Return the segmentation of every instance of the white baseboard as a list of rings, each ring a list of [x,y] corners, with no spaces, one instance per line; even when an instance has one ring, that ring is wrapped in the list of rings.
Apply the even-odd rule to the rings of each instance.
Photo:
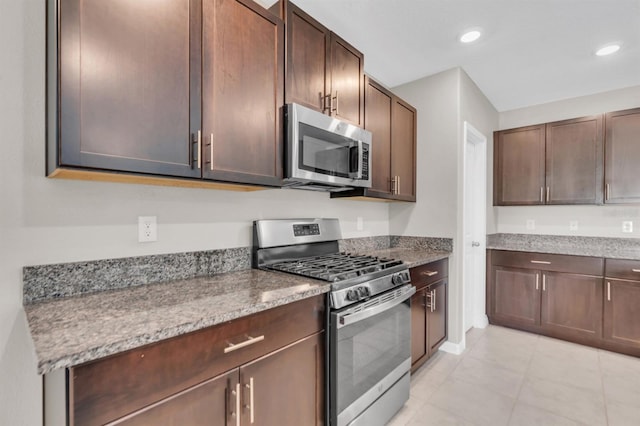
[[[464,341],[456,344],[449,341],[447,341],[440,346],[439,350],[445,352],[457,355],[459,355],[463,353],[465,349],[465,345]]]
[[[489,324],[488,318],[486,314],[480,314],[475,320],[473,324],[473,327],[482,329],[486,328]]]

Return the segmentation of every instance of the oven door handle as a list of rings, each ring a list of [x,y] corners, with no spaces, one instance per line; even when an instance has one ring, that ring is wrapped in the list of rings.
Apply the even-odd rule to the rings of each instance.
[[[351,313],[348,311],[337,315],[337,323],[336,325],[338,329],[361,321],[381,313],[394,307],[404,302],[412,296],[416,291],[415,287],[411,286],[405,293],[398,297],[378,305],[373,306],[364,310]]]

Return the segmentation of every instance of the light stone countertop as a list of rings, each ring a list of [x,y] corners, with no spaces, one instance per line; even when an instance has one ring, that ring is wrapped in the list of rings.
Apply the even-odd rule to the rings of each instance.
[[[237,272],[224,273],[208,277],[186,279],[89,294],[24,305],[38,360],[38,374],[45,374],[57,369],[70,367],[252,314],[299,300],[328,292],[331,283],[284,273],[251,269]],[[357,251],[361,253],[402,260],[410,267],[418,266],[448,257],[451,252],[424,248],[396,248]]]
[[[541,253],[587,256],[606,258],[640,260],[640,238],[617,238],[545,235],[523,234],[492,234],[487,236],[487,249],[536,252]]]

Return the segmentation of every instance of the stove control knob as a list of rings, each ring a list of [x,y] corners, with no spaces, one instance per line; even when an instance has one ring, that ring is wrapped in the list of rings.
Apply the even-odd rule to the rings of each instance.
[[[359,300],[359,296],[358,291],[352,289],[347,291],[346,298],[349,301],[355,301]]]
[[[362,298],[368,297],[370,295],[370,291],[369,288],[362,286],[363,287],[358,287],[357,290],[359,297]]]
[[[404,278],[401,273],[397,273],[399,274],[394,274],[392,277],[392,282],[394,285],[398,285],[403,283],[404,282]]]

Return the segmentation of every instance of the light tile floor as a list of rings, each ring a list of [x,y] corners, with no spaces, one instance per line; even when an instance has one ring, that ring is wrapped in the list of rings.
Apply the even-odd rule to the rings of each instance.
[[[410,399],[391,421],[389,426],[458,425],[487,425],[550,426],[579,425],[640,426],[640,359],[497,326],[490,326],[485,329],[471,329],[466,336],[466,350],[461,356],[439,352],[412,376]]]

